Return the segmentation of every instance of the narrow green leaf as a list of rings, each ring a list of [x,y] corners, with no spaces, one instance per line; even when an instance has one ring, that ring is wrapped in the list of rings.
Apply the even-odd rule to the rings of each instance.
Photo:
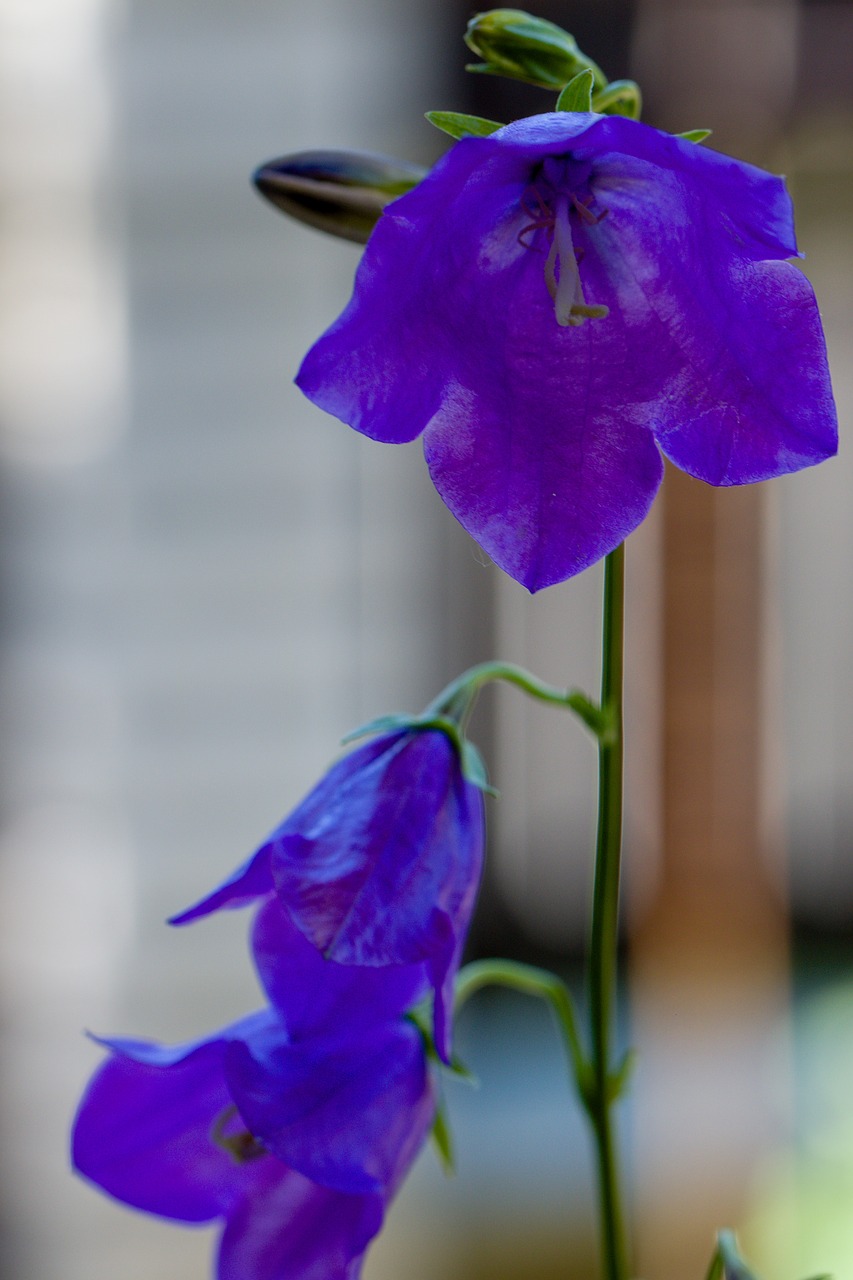
[[[712,130],[708,129],[695,129],[682,132],[674,136],[696,143],[700,143],[711,136]]]
[[[501,123],[462,113],[438,111],[426,112],[426,119],[437,128],[457,140],[468,136],[481,137],[486,137],[505,126]]]
[[[724,1268],[723,1260],[718,1247],[714,1251],[709,1269],[706,1276],[706,1280],[725,1280],[724,1275]]]
[[[449,1176],[455,1174],[455,1157],[453,1140],[448,1120],[444,1100],[439,1100],[431,1132],[431,1138],[445,1173]]]
[[[642,107],[642,97],[640,89],[636,82],[628,80],[618,80],[612,82],[593,95],[592,110],[601,114],[613,114],[635,119],[640,119]]]
[[[560,93],[555,106],[556,111],[581,112],[591,112],[594,83],[594,76],[591,69],[585,69],[573,78]]]

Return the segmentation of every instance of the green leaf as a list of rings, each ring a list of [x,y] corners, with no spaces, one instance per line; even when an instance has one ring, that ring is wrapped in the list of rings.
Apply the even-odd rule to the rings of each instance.
[[[682,132],[674,136],[696,143],[700,143],[712,135],[712,130],[708,129],[695,129]]]
[[[457,140],[466,137],[485,137],[504,127],[502,123],[475,116],[460,113],[439,111],[426,112],[426,119],[437,128]]]
[[[715,1249],[709,1269],[706,1276],[706,1280],[724,1280],[723,1260],[717,1247]]]
[[[561,92],[557,100],[555,109],[559,111],[578,112],[591,112],[594,83],[594,76],[591,69],[585,69],[572,79]]]
[[[592,110],[600,114],[613,114],[635,119],[640,119],[642,107],[642,95],[639,87],[635,82],[628,80],[618,80],[612,82],[595,94],[592,100]]]
[[[445,1104],[442,1098],[438,1104],[431,1132],[431,1138],[445,1173],[450,1176],[456,1172],[453,1138],[449,1125]]]

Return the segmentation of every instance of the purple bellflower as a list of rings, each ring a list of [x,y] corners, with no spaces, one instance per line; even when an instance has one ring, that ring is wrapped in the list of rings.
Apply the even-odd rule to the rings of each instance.
[[[368,741],[339,760],[248,860],[219,888],[170,922],[182,925],[218,909],[243,905],[273,890],[297,927],[329,959],[343,965],[394,966],[425,963],[435,993],[435,1045],[444,1062],[449,1060],[453,986],[481,876],[484,840],[483,798],[480,789],[463,775],[457,744],[442,729],[406,727]]]
[[[364,1251],[382,1225],[385,1209],[422,1144],[434,1117],[435,1100],[421,1035],[403,1013],[429,989],[422,967],[375,970],[340,966],[324,960],[290,923],[273,895],[260,909],[254,927],[254,954],[271,1006],[203,1040],[175,1047],[128,1040],[103,1040],[112,1055],[96,1072],[80,1105],[73,1134],[73,1159],[78,1172],[131,1207],[185,1223],[223,1221],[216,1280],[357,1280]]]
[[[422,433],[431,477],[446,505],[499,566],[533,592],[579,572],[616,547],[645,518],[663,476],[663,455],[690,474],[714,485],[735,485],[774,477],[818,462],[836,452],[836,422],[820,319],[810,284],[787,260],[797,254],[791,202],[781,178],[633,120],[590,113],[559,112],[518,120],[487,137],[462,139],[412,192],[387,206],[368,242],[348,308],[307,354],[296,380],[313,402],[375,440],[402,444]]]

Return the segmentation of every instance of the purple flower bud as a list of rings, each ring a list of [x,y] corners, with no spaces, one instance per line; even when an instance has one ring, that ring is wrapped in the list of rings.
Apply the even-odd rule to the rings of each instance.
[[[338,237],[362,243],[366,242],[386,204],[412,189],[425,174],[425,170],[409,163],[373,153],[350,151],[311,151],[286,156],[264,163],[253,175],[254,184],[262,195],[283,212],[309,225]]]

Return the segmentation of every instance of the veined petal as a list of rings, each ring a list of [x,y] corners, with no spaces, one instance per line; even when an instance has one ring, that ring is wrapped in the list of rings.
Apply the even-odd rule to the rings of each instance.
[[[356,1280],[365,1248],[382,1227],[384,1204],[379,1194],[349,1195],[320,1186],[271,1160],[265,1165],[263,1181],[230,1214],[219,1248],[217,1280]]]
[[[422,998],[428,988],[428,979],[423,965],[390,966],[374,968],[338,964],[325,958],[293,923],[276,896],[272,895],[259,911],[253,928],[252,951],[266,994],[281,1014],[289,1039],[293,1042],[320,1034],[342,1036],[399,1018]]]
[[[228,1048],[224,1066],[232,1096],[251,1132],[280,1160],[323,1185],[351,1193],[390,1191],[403,1175],[423,1141],[434,1114],[434,1100],[420,1035],[413,1024],[399,1020],[345,1038],[308,1040],[292,1045],[283,1033],[254,1041],[234,1041]]]
[[[740,254],[758,260],[773,258],[786,259],[798,254],[794,227],[793,206],[782,178],[744,162],[624,117],[602,116],[572,144],[572,155],[580,162],[592,162],[591,184],[597,189],[603,173],[611,174],[610,189],[622,179],[630,186],[633,167],[629,162],[633,159],[675,176],[683,191],[704,204],[704,223],[716,228]],[[654,205],[664,202],[665,196],[650,189],[648,195]],[[667,254],[667,240],[658,243],[658,254]],[[647,204],[642,211],[652,213]]]
[[[619,313],[631,327],[631,346],[636,359],[658,369],[660,388],[646,409],[656,438],[664,452],[684,470],[717,486],[764,480],[820,462],[837,451],[837,427],[822,330],[811,286],[798,269],[781,261],[755,261],[734,250],[730,230],[717,211],[673,174],[663,176],[645,162],[619,157],[619,172],[599,174],[597,191],[610,210],[610,217],[588,230],[591,263],[603,264],[618,300]],[[667,236],[672,253],[660,253],[662,237]]]
[[[438,917],[459,918],[461,903],[471,903],[481,872],[483,833],[482,800],[479,790],[463,778],[456,748],[442,730],[422,730],[399,735],[399,747],[360,770],[345,798],[330,797],[328,806],[313,823],[301,822],[299,831],[288,834],[271,845],[271,865],[278,894],[300,929],[328,956],[342,964],[397,965],[426,961],[445,932]]]
[[[219,910],[240,908],[251,904],[269,893],[272,887],[268,850],[263,847],[241,864],[220,886],[192,906],[170,918],[167,923],[177,926],[187,924]]]
[[[243,907],[267,895],[273,888],[270,867],[270,848],[292,829],[299,829],[300,824],[321,821],[332,796],[339,805],[345,800],[348,789],[363,767],[397,746],[399,735],[386,736],[370,740],[338,760],[292,813],[288,815],[253,854],[217,888],[188,909],[170,918],[169,924],[183,925],[219,910]]]

